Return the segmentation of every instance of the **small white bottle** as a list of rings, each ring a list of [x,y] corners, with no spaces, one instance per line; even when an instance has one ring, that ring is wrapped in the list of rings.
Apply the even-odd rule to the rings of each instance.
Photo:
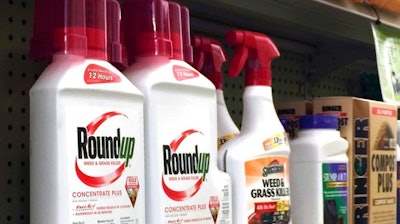
[[[346,154],[348,147],[348,142],[340,136],[338,129],[337,117],[333,115],[305,115],[300,117],[299,122],[299,130],[298,137],[290,142],[291,147],[290,166],[290,173],[292,212],[292,217],[293,223],[300,224],[342,223],[347,224],[348,220],[347,212],[348,210],[347,185],[347,170],[348,158]],[[330,220],[333,222],[326,222]]]

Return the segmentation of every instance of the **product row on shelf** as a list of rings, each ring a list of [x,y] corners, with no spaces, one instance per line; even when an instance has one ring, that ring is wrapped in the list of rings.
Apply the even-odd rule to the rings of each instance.
[[[231,30],[225,34],[224,43],[203,35],[191,35],[189,8],[176,2],[164,0],[124,0],[121,4],[114,0],[35,0],[34,26],[30,47],[30,58],[50,63],[29,91],[30,141],[30,224],[108,223],[135,224],[183,223],[254,224],[269,223],[273,224],[370,223],[380,220],[384,223],[395,223],[397,219],[397,106],[392,104],[353,97],[318,97],[309,101],[273,102],[271,62],[280,56],[280,51],[267,35],[243,29]],[[243,111],[241,127],[237,127],[231,117],[224,99],[222,66],[226,61],[228,65],[227,76],[234,78],[244,71]],[[228,59],[223,44],[234,47],[234,54]]]

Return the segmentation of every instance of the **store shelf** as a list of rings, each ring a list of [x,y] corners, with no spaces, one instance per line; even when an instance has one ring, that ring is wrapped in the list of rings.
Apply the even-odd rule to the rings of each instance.
[[[180,2],[188,6],[191,10],[193,16],[210,21],[214,21],[218,23],[233,24],[238,27],[254,30],[266,33],[272,33],[304,43],[309,44],[334,40],[350,42],[354,44],[365,44],[372,45],[373,41],[370,26],[370,22],[376,20],[377,16],[373,9],[366,5],[354,3],[349,0],[304,0],[300,1],[286,0],[276,0],[272,1],[258,0],[250,0],[246,1],[238,0],[214,0],[210,1],[198,0],[181,0]],[[398,15],[381,9],[377,9],[381,22],[384,24],[396,27],[400,27],[400,14]],[[217,34],[224,31],[222,30],[215,33]]]
[[[281,52],[281,57],[273,62],[273,72],[274,98],[281,100],[296,100],[316,96],[339,95],[351,95],[356,88],[354,78],[360,71],[375,70],[375,55],[370,23],[376,19],[375,13],[366,6],[352,3],[348,0],[183,0],[176,0],[189,7],[191,14],[191,24],[193,33],[209,35],[222,41],[226,31],[233,28],[247,29],[268,34],[278,46]],[[0,188],[2,205],[0,207],[0,223],[29,223],[29,90],[46,65],[42,63],[36,63],[28,58],[29,41],[32,33],[34,0],[9,0],[0,2],[0,72],[1,76],[0,81],[0,158],[0,173],[1,179]],[[243,81],[240,77],[236,79],[225,79],[225,96],[230,112],[238,125],[241,120]],[[380,10],[378,10],[382,23],[400,28],[400,16]],[[228,54],[232,55],[232,48],[227,48]]]

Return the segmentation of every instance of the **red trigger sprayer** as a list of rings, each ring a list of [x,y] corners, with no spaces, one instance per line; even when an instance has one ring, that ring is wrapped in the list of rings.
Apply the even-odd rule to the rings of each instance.
[[[248,31],[235,30],[233,31],[229,31],[226,35],[226,43],[234,46],[236,51],[232,59],[228,72],[228,76],[232,78],[236,77],[245,66],[246,70],[245,81],[245,86],[258,85],[264,85],[271,86],[271,72],[270,65],[272,60],[280,56],[280,54],[274,43],[266,36],[262,34]]]
[[[219,148],[226,142],[239,134],[239,130],[233,121],[226,106],[223,90],[223,81],[222,66],[226,61],[226,55],[221,45],[215,40],[202,36],[196,36],[192,36],[192,41],[194,56],[194,62],[195,68],[203,74],[213,83],[216,88],[217,102],[217,133],[218,137],[217,142]],[[224,156],[218,158],[218,167],[222,170],[224,170]]]
[[[212,39],[202,36],[198,36],[196,35],[192,37],[192,43],[194,50],[194,67],[198,70],[203,74],[209,79],[211,80],[217,89],[222,89],[223,82],[222,79],[223,74],[222,73],[222,66],[226,61],[226,55],[221,46],[218,42]]]

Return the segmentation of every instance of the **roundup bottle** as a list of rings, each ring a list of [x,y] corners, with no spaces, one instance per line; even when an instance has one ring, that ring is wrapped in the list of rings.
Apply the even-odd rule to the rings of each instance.
[[[194,56],[194,64],[197,65],[197,69],[208,78],[211,80],[216,88],[217,102],[217,122],[218,120],[217,130],[218,138],[217,143],[219,148],[226,142],[234,137],[239,134],[239,130],[235,124],[230,116],[225,103],[223,89],[223,83],[222,64],[226,61],[224,52],[221,45],[216,41],[212,39],[202,36],[193,36]],[[224,163],[224,157],[218,157],[218,166],[221,170],[225,170]],[[219,154],[225,154],[224,152]]]
[[[348,143],[345,139],[341,138],[338,129],[337,117],[333,115],[306,115],[299,118],[299,132],[298,137],[290,142],[291,149],[290,162],[290,181],[291,185],[292,213],[293,223],[302,224],[339,223],[348,224],[347,207],[348,200],[347,195],[347,167],[348,159],[346,153],[348,147]]]
[[[246,66],[245,87],[243,98],[244,105],[242,127],[239,135],[226,143],[221,148],[218,155],[226,150],[226,171],[230,174],[233,184],[233,224],[254,223],[291,223],[291,218],[289,180],[289,146],[285,131],[275,111],[272,98],[270,61],[279,56],[279,52],[271,40],[263,34],[246,31],[236,30],[226,33],[226,43],[235,46],[236,50],[231,62],[228,73],[231,78],[237,76],[242,68]]]
[[[67,0],[63,1],[37,0],[38,17],[42,16],[53,20],[50,29],[45,32],[53,34],[52,55],[52,62],[41,75],[30,91],[30,224],[107,223],[111,222],[118,223],[145,223],[144,214],[144,184],[143,95],[118,70],[106,62],[105,1],[97,0]],[[35,20],[35,28],[42,29],[44,19]],[[93,13],[98,14],[99,18],[95,17]],[[32,55],[45,56],[33,53]]]
[[[181,34],[175,30],[180,28],[182,24],[174,24],[175,16],[180,13],[179,5],[159,0],[127,0],[122,3],[122,23],[129,60],[134,62],[124,72],[129,79],[145,94],[145,143],[146,182],[148,187],[146,198],[146,223],[152,224],[169,223],[196,223],[200,224],[231,223],[230,198],[230,177],[217,169],[216,158],[217,146],[214,141],[217,137],[216,126],[216,98],[214,86],[207,78],[183,61],[181,38]],[[167,29],[170,21],[171,32]],[[169,34],[174,42],[172,46]]]

